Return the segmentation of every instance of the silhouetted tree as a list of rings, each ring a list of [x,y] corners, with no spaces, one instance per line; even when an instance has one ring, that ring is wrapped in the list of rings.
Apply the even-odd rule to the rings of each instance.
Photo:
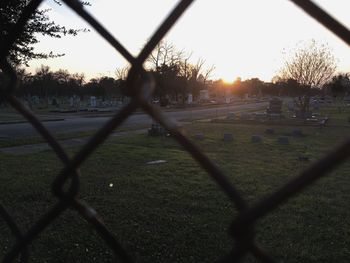
[[[333,75],[336,69],[336,61],[329,48],[323,44],[318,44],[314,39],[311,42],[299,48],[292,52],[291,56],[285,59],[284,64],[280,72],[279,77],[284,80],[293,79],[307,89],[303,97],[300,96],[295,102],[299,109],[301,117],[306,117],[309,110],[311,88],[321,88]]]
[[[331,81],[327,84],[327,87],[333,95],[333,96],[338,97],[336,96],[342,97],[347,94],[350,93],[350,79],[349,74],[338,74],[338,75],[333,77]]]
[[[9,61],[14,65],[27,64],[29,60],[39,58],[47,58],[61,56],[65,54],[45,53],[35,52],[33,45],[38,43],[38,35],[41,35],[58,38],[65,35],[75,35],[79,32],[84,31],[89,31],[86,29],[72,29],[57,24],[48,17],[49,10],[36,10],[31,17],[24,28],[23,32],[17,38],[10,50]],[[30,0],[0,0],[0,41],[5,42],[25,8],[29,4]],[[57,4],[61,4],[58,1],[54,0]],[[84,2],[82,3],[86,5],[90,3]]]
[[[169,96],[173,98],[177,101],[181,100],[183,104],[187,96],[190,92],[196,98],[198,98],[199,90],[204,87],[206,82],[214,69],[214,66],[205,69],[205,59],[198,59],[197,64],[192,64],[190,61],[192,54],[187,53],[182,50],[178,51],[173,44],[162,40],[156,47],[148,59],[148,67],[153,72],[156,79],[157,86],[156,84],[155,96],[161,99]]]
[[[117,81],[118,79],[122,80],[126,80],[128,73],[130,69],[130,67],[128,66],[123,66],[125,67],[118,68],[115,70],[115,74]]]

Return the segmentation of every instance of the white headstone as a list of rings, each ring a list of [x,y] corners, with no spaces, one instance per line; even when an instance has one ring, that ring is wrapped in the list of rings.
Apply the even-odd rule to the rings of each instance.
[[[199,93],[200,97],[200,100],[208,100],[209,98],[209,94],[208,90],[200,90],[200,95]]]
[[[188,101],[187,99],[188,104],[191,104],[193,101],[193,95],[192,94],[188,94]]]
[[[90,99],[90,106],[92,107],[96,107],[96,97],[95,96],[91,96]]]
[[[70,107],[73,107],[74,105],[74,98],[72,97],[69,98],[69,103]]]

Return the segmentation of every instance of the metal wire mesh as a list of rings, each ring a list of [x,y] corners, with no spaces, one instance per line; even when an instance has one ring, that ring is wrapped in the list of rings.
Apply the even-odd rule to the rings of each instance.
[[[161,111],[148,102],[148,97],[154,86],[153,76],[142,67],[145,61],[156,46],[191,4],[193,0],[181,0],[155,32],[137,57],[132,56],[125,47],[118,42],[101,24],[85,11],[81,3],[77,0],[63,0],[66,4],[85,20],[125,58],[131,65],[127,80],[127,87],[131,95],[131,101],[99,130],[73,158],[69,158],[67,154],[59,143],[42,124],[35,115],[26,108],[13,94],[16,88],[17,82],[16,73],[7,60],[7,56],[12,45],[21,32],[31,15],[38,7],[42,0],[32,0],[26,7],[15,27],[4,41],[2,39],[0,54],[0,67],[9,80],[0,90],[2,97],[15,109],[28,120],[35,129],[47,142],[65,166],[52,183],[52,191],[57,198],[56,204],[52,207],[26,232],[22,233],[14,219],[0,202],[0,216],[5,222],[15,238],[16,242],[4,257],[3,262],[12,262],[19,257],[22,263],[28,261],[28,247],[38,235],[48,227],[54,220],[69,208],[76,210],[97,232],[114,253],[115,257],[123,262],[132,262],[131,258],[108,229],[101,221],[95,210],[87,204],[81,202],[78,197],[80,181],[78,169],[89,156],[107,139],[114,129],[119,126],[139,107],[149,114],[153,119],[162,124],[220,187],[232,201],[239,213],[232,223],[230,232],[235,241],[231,252],[227,255],[222,257],[221,262],[238,262],[248,253],[253,254],[260,262],[273,262],[275,261],[255,243],[254,226],[256,221],[264,216],[293,196],[346,160],[350,155],[350,139],[346,142],[323,158],[269,196],[262,200],[252,207],[248,207],[247,203],[218,167],[187,138],[176,127]],[[293,2],[347,43],[350,44],[350,31],[311,1],[307,0],[290,0]]]

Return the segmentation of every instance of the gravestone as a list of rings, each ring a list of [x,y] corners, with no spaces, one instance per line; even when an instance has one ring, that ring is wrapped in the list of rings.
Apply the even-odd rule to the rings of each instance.
[[[58,107],[58,103],[56,98],[52,98],[51,105],[54,106]]]
[[[91,96],[90,99],[90,106],[92,107],[96,107],[97,105],[96,97],[95,96]]]
[[[262,142],[262,137],[259,135],[252,135],[251,140],[253,143],[258,143]]]
[[[249,120],[251,118],[251,114],[246,112],[242,112],[240,115],[240,119],[243,120]]]
[[[289,138],[286,136],[282,136],[278,137],[278,143],[282,145],[288,145],[289,143]]]
[[[269,106],[266,112],[269,114],[281,114],[282,112],[282,100],[281,100],[277,98],[274,98],[270,100],[269,105]]]
[[[258,112],[254,113],[254,119],[257,120],[265,120],[267,116],[268,115],[264,112]]]
[[[299,155],[298,158],[299,161],[309,161],[309,157],[307,155],[301,154],[303,155]]]
[[[69,106],[72,107],[74,106],[74,97],[70,97],[69,100]]]
[[[74,101],[75,105],[75,107],[78,108],[80,107],[81,101],[80,97],[79,96],[75,96],[75,101],[74,99],[75,103]]]
[[[38,105],[40,102],[40,100],[38,96],[32,96],[31,99],[31,104],[34,105]]]
[[[315,110],[319,110],[320,107],[319,102],[319,101],[315,99],[314,99],[310,101],[310,107],[314,109]]]
[[[233,112],[229,112],[227,115],[227,119],[230,120],[235,120],[236,116],[237,115]]]
[[[192,104],[193,100],[193,95],[192,94],[188,94],[187,101],[188,104]]]
[[[275,133],[274,129],[270,128],[269,128],[265,130],[265,133],[268,134],[274,134]]]
[[[148,135],[153,136],[164,136],[168,135],[166,130],[158,123],[152,123],[150,128],[148,130]]]
[[[233,134],[231,133],[224,133],[223,136],[223,140],[226,141],[232,141],[233,139]]]
[[[293,131],[292,129],[292,136],[297,137],[302,137],[303,135],[303,134],[302,130],[298,129],[294,129]]]
[[[295,103],[293,101],[289,101],[291,102],[288,102],[287,107],[288,105],[288,109],[290,112],[294,112],[295,108]]]
[[[199,133],[195,134],[195,139],[198,140],[203,140],[204,138],[204,134],[202,133]]]

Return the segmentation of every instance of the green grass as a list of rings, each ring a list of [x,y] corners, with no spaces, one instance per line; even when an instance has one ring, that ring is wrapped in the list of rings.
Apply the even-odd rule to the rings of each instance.
[[[0,122],[13,122],[24,121],[25,119],[21,115],[13,113],[9,114],[6,114],[1,112],[0,115]]]
[[[0,148],[5,147],[9,147],[34,144],[46,143],[46,142],[42,137],[38,136],[31,136],[29,137],[23,137],[5,138],[1,138],[0,136]],[[65,140],[69,139],[76,138],[90,137],[96,133],[96,130],[91,130],[89,131],[77,132],[63,133],[52,135],[58,140]],[[141,124],[136,124],[138,125],[127,126],[116,129],[115,132],[121,132],[132,131],[141,129],[145,129],[149,126]]]
[[[340,125],[348,125],[350,124],[349,119],[350,121],[350,108],[349,106],[345,106],[342,104],[335,104],[333,105],[332,105],[320,108],[320,113],[329,117],[332,123]]]
[[[215,112],[209,113],[205,116],[203,116],[199,117],[194,114],[193,113],[193,117],[189,110],[189,117],[179,120],[179,121],[184,122],[203,121],[208,121],[212,119],[212,118],[216,119],[224,119],[226,118],[228,113],[233,111],[228,108],[220,108],[222,109],[219,109]],[[241,110],[235,114],[239,113],[239,114],[243,112],[260,112],[266,109],[266,107],[257,107],[259,108],[249,109],[245,109]]]
[[[156,138],[137,135],[110,139],[91,156],[81,169],[82,176],[79,198],[93,206],[102,217],[108,227],[137,262],[213,262],[232,248],[233,242],[228,233],[229,224],[238,213],[225,195],[184,149],[170,138]],[[289,136],[293,127],[274,127],[276,134],[270,135],[263,134],[267,126],[206,123],[197,123],[185,127],[185,132],[191,139],[198,131],[205,134],[205,140],[195,142],[224,172],[247,201],[252,204],[273,192],[347,137],[350,129],[338,127],[331,128],[303,127],[304,137],[296,138]],[[263,219],[259,220],[256,228],[258,241],[277,259],[286,262],[348,262],[350,254],[350,212],[348,208],[350,193],[349,175],[350,166],[348,161],[331,174],[319,181]],[[0,185],[1,201],[10,211],[22,229],[27,229],[56,202],[50,191],[51,182],[63,166],[50,151],[23,156],[0,154]],[[110,262],[112,258],[111,252],[90,226],[72,210],[65,212],[36,239],[30,249],[33,262]],[[14,240],[4,222],[0,219],[0,259]],[[277,145],[276,140],[279,135],[287,135],[290,139],[290,145]],[[233,132],[235,140],[231,142],[222,142],[223,132]],[[263,143],[254,144],[250,140],[252,134],[263,135]],[[158,165],[146,165],[147,161],[162,159],[168,162]],[[310,162],[300,162],[297,157],[302,153],[310,156]],[[72,148],[70,155],[78,150]]]
[[[39,136],[32,136],[28,137],[24,137],[6,138],[0,138],[0,147],[10,147],[23,145],[36,144],[44,143],[45,142],[43,138]],[[86,132],[62,133],[54,136],[54,137],[59,140],[64,140],[73,138],[77,138],[90,136],[95,132],[93,131],[88,131]]]

